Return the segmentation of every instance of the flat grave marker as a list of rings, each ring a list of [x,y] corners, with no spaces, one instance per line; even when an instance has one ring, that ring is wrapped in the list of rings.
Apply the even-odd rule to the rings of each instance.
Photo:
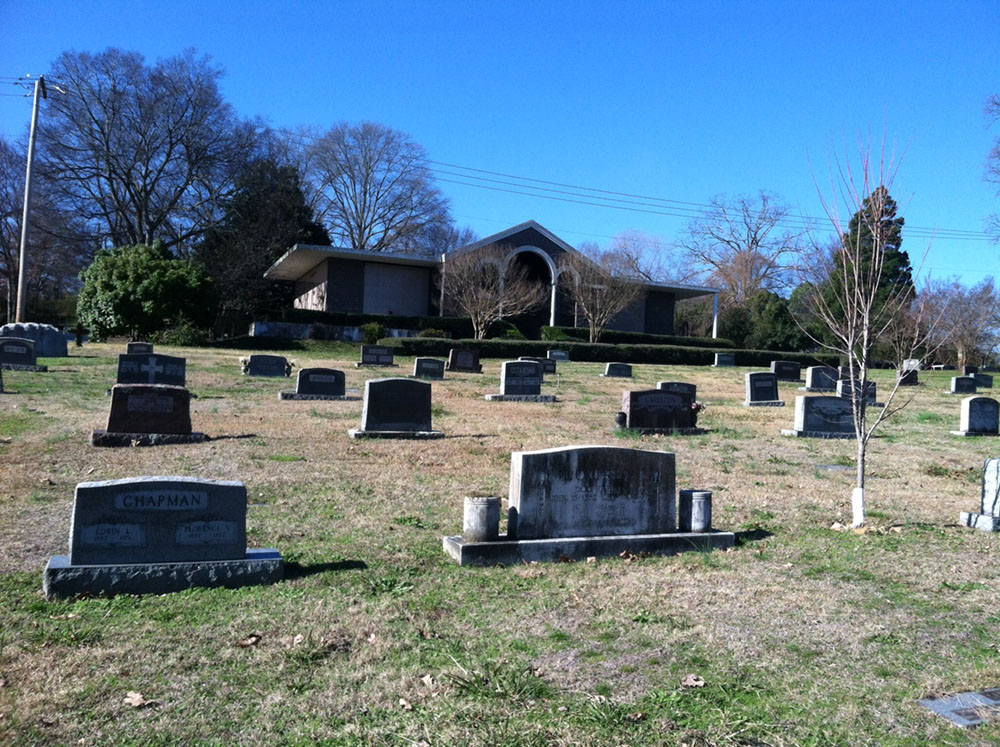
[[[779,398],[778,376],[772,372],[752,372],[745,375],[746,399],[743,406],[754,407],[785,407],[785,402]]]
[[[445,437],[442,432],[434,430],[432,424],[432,383],[416,379],[402,378],[368,379],[365,386],[361,428],[349,430],[348,434],[354,438],[436,439]]]

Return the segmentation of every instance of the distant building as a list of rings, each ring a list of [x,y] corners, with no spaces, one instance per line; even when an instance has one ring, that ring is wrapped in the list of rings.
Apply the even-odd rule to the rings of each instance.
[[[585,326],[586,322],[559,287],[560,257],[578,251],[532,219],[457,250],[438,259],[405,254],[361,251],[333,247],[296,244],[265,272],[265,278],[295,282],[295,308],[329,311],[416,316],[432,316],[440,313],[438,292],[434,280],[442,269],[446,270],[448,257],[475,251],[491,245],[511,246],[507,261],[522,264],[530,276],[550,287],[550,304],[530,321],[536,326]],[[610,325],[610,329],[673,335],[675,305],[678,300],[714,294],[716,315],[718,307],[718,288],[660,283],[648,283],[641,301],[617,316]]]

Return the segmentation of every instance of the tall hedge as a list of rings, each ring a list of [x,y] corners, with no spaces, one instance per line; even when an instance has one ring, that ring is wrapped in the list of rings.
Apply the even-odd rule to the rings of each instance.
[[[733,341],[725,338],[692,337],[673,335],[662,335],[605,329],[600,337],[604,343],[638,345],[669,345],[690,347],[732,349],[735,345]],[[541,331],[542,340],[553,342],[570,341],[589,342],[589,328],[578,327],[544,326]]]

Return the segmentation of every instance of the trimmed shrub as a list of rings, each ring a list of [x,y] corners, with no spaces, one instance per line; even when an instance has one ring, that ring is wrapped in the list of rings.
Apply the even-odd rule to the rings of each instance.
[[[351,326],[360,327],[366,323],[377,322],[388,328],[394,328],[418,330],[431,329],[443,331],[452,337],[461,338],[473,337],[472,323],[468,318],[454,317],[430,317],[368,314],[344,312],[328,312],[303,309],[287,308],[282,310],[279,321],[307,324],[323,324],[335,326]]]
[[[449,336],[444,330],[431,328],[427,328],[421,330],[416,337],[423,338],[448,338]]]
[[[379,339],[386,334],[384,325],[378,322],[370,322],[360,326],[360,329],[364,343],[369,345],[376,344]]]
[[[606,329],[601,336],[601,344],[656,345],[669,345],[686,347],[717,348],[731,349],[735,347],[733,341],[725,338],[708,338],[671,335],[659,335]],[[556,327],[544,326],[541,332],[541,340],[555,342],[572,341],[589,342],[589,329],[580,327]]]

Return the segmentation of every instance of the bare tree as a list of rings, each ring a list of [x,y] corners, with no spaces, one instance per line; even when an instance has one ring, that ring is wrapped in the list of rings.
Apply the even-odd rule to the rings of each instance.
[[[889,192],[899,164],[886,158],[884,141],[878,162],[873,162],[871,146],[862,146],[859,170],[852,169],[849,155],[843,163],[837,163],[839,179],[834,178],[829,199],[820,194],[827,214],[840,240],[831,258],[832,268],[822,261],[819,266],[837,277],[837,283],[829,283],[829,277],[805,277],[804,283],[814,315],[828,333],[813,340],[838,354],[847,361],[854,395],[851,400],[856,438],[856,485],[852,493],[852,526],[859,527],[866,523],[865,495],[867,446],[876,429],[910,402],[897,397],[900,379],[883,397],[884,406],[871,412],[866,405],[865,394],[873,361],[872,350],[878,341],[889,342],[896,358],[897,369],[902,371],[902,361],[915,355],[918,350],[929,350],[934,324],[927,325],[928,311],[915,297],[912,282],[888,282],[898,247],[895,207]],[[842,222],[838,195],[842,195],[853,214],[848,225]]]
[[[589,322],[589,342],[598,343],[604,330],[613,319],[641,299],[644,294],[644,279],[636,275],[629,259],[619,252],[581,245],[581,252],[568,252],[561,256],[560,281],[566,294],[577,306]]]
[[[424,149],[403,133],[378,123],[364,122],[358,125],[338,124],[316,142],[308,157],[309,175],[318,196],[315,206],[318,218],[325,222],[334,243],[360,250],[372,251],[427,250],[427,234],[440,226],[447,226],[451,223],[446,200],[434,184]]]
[[[476,250],[447,257],[439,278],[444,290],[445,308],[449,311],[470,316],[476,339],[483,339],[493,323],[505,317],[517,317],[540,307],[547,298],[547,287],[529,278],[524,267],[507,260],[511,248],[500,245],[489,245]]]
[[[221,70],[191,51],[147,65],[139,53],[110,48],[98,54],[65,52],[53,63],[47,110],[39,121],[39,170],[54,187],[53,197],[88,223],[96,240],[116,245],[151,244],[158,238],[170,247],[182,245],[207,229],[217,215],[218,200],[231,186],[233,165],[244,156],[253,140],[253,127],[238,122],[231,107],[223,99],[218,87]]]
[[[707,276],[707,280],[723,289],[722,302],[725,307],[742,307],[760,290],[780,290],[786,288],[791,280],[793,265],[804,230],[789,231],[781,229],[789,215],[788,208],[773,194],[761,190],[755,197],[743,196],[730,200],[722,196],[714,198],[705,214],[691,221],[679,243]]]
[[[971,363],[975,360],[983,360],[991,354],[1000,339],[1000,293],[992,277],[988,277],[972,287],[964,285],[956,279],[931,281],[922,290],[920,296],[940,321],[933,333],[935,342],[953,353],[959,366]]]

